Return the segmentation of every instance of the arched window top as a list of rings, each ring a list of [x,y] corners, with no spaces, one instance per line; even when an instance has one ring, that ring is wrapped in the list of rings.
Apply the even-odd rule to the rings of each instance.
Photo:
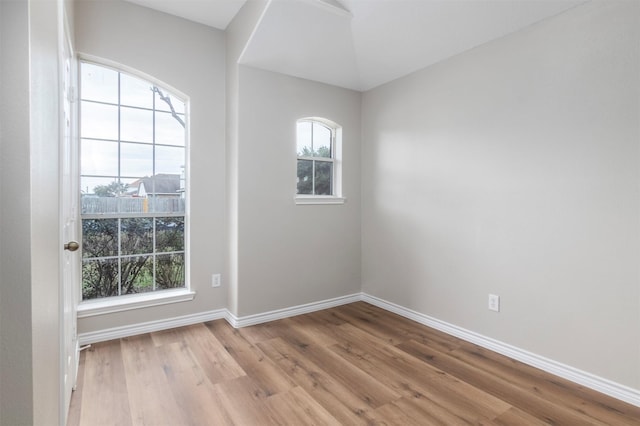
[[[81,60],[81,88],[83,100],[128,107],[170,112],[177,121],[184,127],[187,110],[188,98],[184,94],[152,77],[127,67],[119,67],[113,64],[104,64],[86,60]]]
[[[148,74],[135,68],[106,59],[84,54],[80,56],[81,72],[81,80],[88,77],[85,73],[85,68],[87,73],[96,73],[95,77],[99,78],[99,85],[114,87],[113,74],[109,75],[111,73],[118,73],[134,80],[141,81],[151,86],[155,86],[171,94],[171,98],[187,105],[189,102],[189,96],[178,89],[163,81],[154,76]],[[85,86],[84,91],[85,97],[90,96]]]

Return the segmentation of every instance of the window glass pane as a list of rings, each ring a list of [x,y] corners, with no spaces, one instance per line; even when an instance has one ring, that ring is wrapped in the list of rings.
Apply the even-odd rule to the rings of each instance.
[[[116,194],[110,190],[116,185],[113,183],[118,181],[118,178],[116,176],[112,177],[101,177],[81,176],[81,195],[96,196],[115,196]],[[108,189],[104,187],[111,187]]]
[[[123,105],[139,107],[153,109],[153,98],[154,94],[152,90],[153,86],[149,83],[134,77],[122,73],[120,77],[121,91],[121,104]]]
[[[185,145],[185,130],[183,125],[174,117],[170,113],[160,112],[156,112],[156,137],[155,142],[159,144],[165,144],[183,146]],[[184,118],[183,116],[179,118],[184,122]]]
[[[185,114],[185,103],[180,100],[174,96],[170,94],[165,90],[161,88],[158,88],[162,93],[165,99],[163,99],[156,91],[155,97],[156,96],[155,104],[157,110],[170,112],[171,110],[169,103],[170,102],[173,107],[175,112],[179,114]],[[166,99],[168,97],[168,102]]]
[[[118,176],[118,142],[108,141],[83,139],[81,145],[81,173],[84,175],[93,175],[114,176]]]
[[[90,299],[151,291],[167,288],[185,287],[185,172],[186,156],[185,103],[152,83],[96,65],[81,63],[81,72],[83,76],[81,114],[81,202],[83,215],[97,215],[118,214],[118,218],[95,219],[82,216],[83,235],[83,299]]]
[[[121,259],[121,277],[122,275],[121,291],[121,295],[148,292],[154,290],[153,285],[153,261],[151,256],[136,256],[132,257],[126,257]]]
[[[160,255],[156,256],[156,285],[158,289],[180,288],[185,286],[184,254],[171,254],[167,255]]]
[[[169,213],[169,212],[178,213],[184,212],[184,203],[183,192],[180,187],[181,184],[180,175],[174,174],[157,174],[152,180],[152,184],[153,192],[149,194],[149,205],[150,211],[156,212]]]
[[[153,143],[153,112],[149,110],[143,110],[134,108],[122,107],[121,110],[120,136],[121,140],[126,141],[142,142]]]
[[[81,137],[86,138],[107,139],[118,140],[118,107],[113,105],[106,105],[83,101],[81,104]]]
[[[185,152],[184,148],[176,147],[156,146],[156,174],[169,174],[178,176],[178,180],[182,173],[185,162]]]
[[[156,252],[163,252],[184,251],[184,217],[166,217],[164,218],[156,218]]]
[[[298,160],[297,165],[297,194],[312,194],[313,189],[312,172],[313,165],[313,161],[309,160]]]
[[[86,63],[82,63],[81,70],[81,95],[83,100],[92,100],[101,102],[114,103],[118,103],[118,72],[107,68]]]
[[[118,212],[118,199],[113,195],[109,195],[111,189],[117,189],[117,178],[96,178],[83,176],[81,179],[81,214],[95,214],[114,213]]]
[[[153,253],[153,219],[149,218],[129,218],[127,219],[121,219],[121,251],[122,255]]]
[[[114,256],[118,255],[118,219],[82,219],[82,248],[83,258],[103,257]]]
[[[322,157],[331,158],[331,130],[325,126],[321,124],[313,122],[313,142],[314,156],[318,157]]]
[[[313,156],[312,147],[312,123],[307,121],[297,122],[297,156]]]
[[[119,294],[118,287],[119,282],[118,267],[118,259],[104,259],[100,260],[83,260],[82,265],[82,299],[85,300],[105,297],[116,296]]]
[[[153,146],[144,144],[121,143],[121,176],[132,177],[153,176]]]
[[[80,194],[83,196],[94,196],[98,197],[100,195],[96,195],[96,187],[101,186],[107,186],[113,182],[118,180],[117,176],[111,177],[102,177],[82,176],[80,179]],[[100,189],[98,189],[98,193],[100,193]]]
[[[315,195],[332,195],[332,183],[333,163],[329,162],[321,161],[315,161]]]

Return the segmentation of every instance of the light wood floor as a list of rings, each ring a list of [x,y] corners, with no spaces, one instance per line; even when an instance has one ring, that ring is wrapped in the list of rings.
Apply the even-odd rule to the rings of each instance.
[[[390,425],[470,424],[497,425],[640,425],[640,408],[629,405],[364,303],[360,302],[319,312],[236,330],[222,320],[97,344],[82,352],[78,388],[72,399],[69,425],[271,425],[354,425],[367,424]]]

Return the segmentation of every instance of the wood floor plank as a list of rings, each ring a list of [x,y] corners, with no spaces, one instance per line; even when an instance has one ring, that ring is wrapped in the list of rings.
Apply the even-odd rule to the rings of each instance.
[[[185,342],[175,342],[157,347],[158,356],[174,399],[187,421],[182,424],[197,425],[230,425],[234,423],[227,411],[227,407],[221,402],[220,395],[216,392],[214,385],[210,383],[204,371],[198,364]]]
[[[485,372],[476,366],[465,363],[451,356],[436,351],[423,344],[413,341],[409,341],[397,346],[401,349],[414,356],[439,369],[447,372],[473,386],[482,389],[494,396],[535,416],[542,416],[543,420],[553,424],[578,424],[585,421],[585,417],[553,402],[544,399],[500,378]],[[593,419],[589,424],[605,425],[606,423]]]
[[[336,426],[342,424],[334,417],[301,387],[298,386],[285,393],[282,393],[268,397],[265,403],[269,406],[276,416],[277,424],[295,426],[316,425]]]
[[[384,310],[378,307],[362,302],[351,304],[352,308],[366,315],[369,315],[375,318],[376,323],[380,323],[406,340],[414,340],[420,342],[443,352],[451,351],[457,348],[466,342],[458,338],[428,327],[426,327],[416,322]]]
[[[327,332],[327,327],[323,324],[319,323],[315,321],[313,315],[302,315],[289,318],[287,320],[289,329],[294,329],[312,339],[314,345],[322,347],[328,347],[337,343],[337,341],[333,335]]]
[[[413,417],[403,409],[397,405],[398,400],[377,408],[372,414],[377,424],[390,425],[421,426],[431,424],[437,424],[434,422],[429,422],[425,417],[421,416],[417,419]],[[445,423],[438,423],[441,424]]]
[[[210,382],[214,384],[246,375],[245,371],[227,351],[222,344],[210,331],[204,324],[198,324],[189,327],[185,327],[183,331],[183,339],[190,349],[199,364],[205,372]]]
[[[517,408],[513,407],[507,411],[493,420],[490,424],[492,425],[503,426],[523,425],[530,426],[547,426],[551,424],[541,420]],[[589,424],[585,422],[584,424]]]
[[[340,315],[341,310],[342,306],[337,307],[328,309],[314,312],[312,316],[319,321],[321,321],[329,325],[340,325],[346,322]]]
[[[474,388],[440,370],[421,362],[416,362],[416,358],[392,345],[385,345],[383,339],[373,336],[350,324],[344,324],[336,328],[336,338],[341,340],[340,344],[335,345],[331,348],[341,356],[346,358],[363,370],[368,372],[407,397],[419,394],[436,404],[446,407],[452,411],[466,412],[470,421],[480,417],[487,418],[492,418],[500,414],[511,406],[479,389]],[[449,398],[441,398],[446,394]]]
[[[244,327],[239,330],[240,335],[244,338],[250,343],[255,345],[256,343],[278,337],[279,326],[277,325],[277,321],[274,322],[263,323],[257,325]]]
[[[289,327],[281,333],[281,338],[286,342],[304,358],[318,365],[322,366],[325,371],[349,390],[352,394],[357,395],[371,407],[374,408],[399,398],[399,394],[379,381],[372,375],[358,368],[354,368],[353,364],[323,346],[323,340],[317,341],[316,336],[308,329],[302,329],[298,327]]]
[[[155,346],[149,334],[121,339],[121,347],[130,405],[131,409],[131,416],[133,425],[169,425],[188,424],[187,419],[183,418],[182,413],[173,397],[171,388],[163,371],[163,367],[158,358]]]
[[[263,426],[268,425],[510,425],[609,425],[640,426],[640,409],[477,346],[447,335],[363,302],[356,303],[237,330],[221,320],[97,344],[82,354],[77,390],[73,394],[68,426],[88,426],[146,424]]]
[[[156,346],[159,346],[173,343],[177,343],[183,340],[183,332],[184,327],[179,327],[171,329],[158,331],[150,333],[152,340]]]
[[[378,320],[368,312],[364,312],[357,308],[350,305],[344,305],[337,315],[338,316],[345,320],[345,322],[357,327],[370,334],[384,341],[385,344],[396,345],[409,340],[404,336],[398,334],[396,330],[386,326],[383,322]]]
[[[121,353],[121,344],[119,340],[105,342],[92,345],[85,353],[84,378],[82,389],[83,394],[92,396],[82,398],[82,403],[80,425],[113,425],[124,426],[132,424],[128,392],[123,361]]]
[[[493,376],[498,377],[549,401],[554,402],[562,401],[563,406],[576,412],[607,424],[626,418],[630,422],[640,420],[640,407],[620,407],[623,411],[616,409],[617,401],[612,398],[603,398],[603,396],[592,391],[587,392],[568,381],[558,377],[552,376],[540,370],[489,350],[465,342],[450,355],[466,363],[471,364]],[[579,392],[570,392],[569,389],[579,390]]]
[[[479,424],[478,420],[480,416],[475,416],[468,418],[466,414],[450,410],[429,399],[425,399],[422,395],[417,394],[410,397],[404,397],[393,403],[409,420],[409,424],[424,425],[474,425]],[[399,425],[405,424],[394,422],[390,424]]]
[[[371,408],[359,395],[351,393],[344,385],[336,380],[320,366],[307,359],[288,344],[280,338],[276,338],[259,344],[265,354],[272,359],[300,386],[304,389],[322,406],[343,424],[369,424],[372,420],[367,413]]]
[[[377,375],[378,379],[402,393],[406,399],[421,400],[421,405],[428,406],[438,411],[448,411],[451,415],[441,414],[440,418],[451,417],[449,421],[463,421],[473,423],[481,419],[492,419],[506,411],[510,405],[478,388],[469,385],[444,372],[419,362],[409,355],[393,347],[377,350],[372,348],[361,349],[352,343],[346,346],[336,344],[333,348],[337,353],[350,360],[360,368]]]
[[[270,396],[265,394],[263,390],[251,377],[245,376],[235,379],[219,383],[215,385],[216,392],[234,424],[241,425],[278,425],[278,417],[264,401]],[[216,425],[221,423],[212,422],[208,424]],[[273,395],[280,395],[280,393]]]
[[[224,320],[219,320],[206,323],[205,324],[217,339],[221,342],[225,349],[235,360],[242,369],[248,375],[260,386],[262,390],[267,396],[287,391],[297,385],[272,361],[264,355],[257,345],[253,345],[243,337],[240,331],[232,328]]]

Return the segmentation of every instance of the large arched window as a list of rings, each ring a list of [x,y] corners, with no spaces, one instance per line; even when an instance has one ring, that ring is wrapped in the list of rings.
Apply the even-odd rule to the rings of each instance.
[[[186,172],[187,120],[185,100],[161,85],[114,68],[83,61],[81,65],[80,98],[80,173],[82,233],[82,300],[187,287],[185,231],[187,192]]]
[[[336,124],[328,120],[319,118],[304,118],[297,121],[297,198],[313,197],[318,198],[336,198],[341,196],[340,179],[339,143],[340,127]]]

